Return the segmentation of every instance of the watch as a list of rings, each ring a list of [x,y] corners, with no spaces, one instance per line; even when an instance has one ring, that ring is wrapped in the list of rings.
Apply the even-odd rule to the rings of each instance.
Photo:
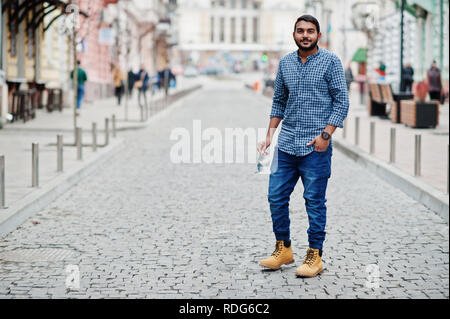
[[[332,136],[328,133],[324,131],[325,132],[322,132],[321,136],[324,140],[328,141],[331,137]]]

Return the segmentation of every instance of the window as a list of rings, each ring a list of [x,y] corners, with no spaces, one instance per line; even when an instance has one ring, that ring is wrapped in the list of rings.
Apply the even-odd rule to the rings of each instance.
[[[210,26],[210,40],[212,44],[214,41],[214,30],[215,32],[214,25],[214,17],[211,17]]]
[[[247,0],[242,0],[242,9],[246,9],[247,7]]]
[[[216,1],[215,0],[211,0],[211,7],[214,8],[216,3]]]
[[[256,17],[254,17],[253,20],[253,42],[256,43],[259,41],[259,19]]]
[[[231,19],[231,43],[236,43],[236,18],[234,17],[232,18]]]
[[[222,42],[222,44],[225,40],[225,18],[221,17],[223,18],[220,18],[220,42]]]
[[[225,6],[225,0],[219,0],[218,2],[218,6],[224,8]]]
[[[236,0],[231,0],[230,3],[230,7],[233,9],[237,8],[236,7]]]
[[[244,44],[247,40],[247,20],[244,16],[244,18],[242,18],[242,35],[241,39]]]
[[[253,9],[258,10],[260,9],[260,2],[258,1],[253,1]]]

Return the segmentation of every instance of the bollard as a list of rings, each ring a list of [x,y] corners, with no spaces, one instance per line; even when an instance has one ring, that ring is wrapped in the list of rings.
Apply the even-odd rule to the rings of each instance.
[[[107,117],[105,120],[105,141],[104,146],[110,145],[109,144],[109,120]]]
[[[5,199],[5,158],[2,154],[2,156],[0,156],[0,209],[4,209],[6,208]]]
[[[361,118],[357,117],[355,119],[355,145],[359,145],[359,129],[360,119]]]
[[[32,187],[39,187],[39,144],[37,143],[33,143],[32,146]]]
[[[82,160],[82,128],[79,127],[76,129],[77,133],[77,160]]]
[[[390,133],[390,163],[395,163],[396,157],[395,159],[396,141],[396,130],[395,128],[391,128]]]
[[[97,125],[96,123],[92,123],[92,148],[93,152],[96,152],[97,150]]]
[[[63,170],[63,135],[57,135],[57,172],[62,172]]]
[[[142,105],[140,105],[140,112],[141,122],[144,122],[144,106]]]
[[[344,121],[343,126],[343,139],[346,139],[347,135],[347,117]]]
[[[417,176],[421,176],[421,135],[415,135],[415,156],[414,175]]]
[[[116,117],[113,113],[112,118],[112,137],[115,138],[116,138]]]
[[[370,124],[370,154],[374,154],[375,152],[375,122],[372,121]]]

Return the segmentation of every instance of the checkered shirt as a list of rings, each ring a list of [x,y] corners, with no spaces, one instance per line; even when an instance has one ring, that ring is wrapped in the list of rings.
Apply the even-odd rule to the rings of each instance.
[[[298,55],[298,51],[292,52],[281,59],[275,83],[275,88],[270,118],[276,117],[283,119],[282,126],[278,139],[278,148],[284,152],[297,156],[305,156],[314,151],[314,145],[307,146],[316,136],[320,135],[328,124],[337,127],[343,128],[343,122],[347,116],[349,107],[349,100],[342,63],[338,57],[325,49],[320,48],[317,53],[308,57],[304,65]]]

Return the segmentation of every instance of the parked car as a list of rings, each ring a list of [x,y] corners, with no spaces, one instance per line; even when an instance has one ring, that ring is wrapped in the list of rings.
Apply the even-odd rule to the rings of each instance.
[[[200,74],[207,75],[215,75],[215,76],[224,74],[225,72],[223,68],[223,67],[216,65],[207,65],[200,70]]]
[[[197,77],[199,73],[198,71],[195,67],[189,66],[185,68],[184,72],[184,76],[187,77]]]

